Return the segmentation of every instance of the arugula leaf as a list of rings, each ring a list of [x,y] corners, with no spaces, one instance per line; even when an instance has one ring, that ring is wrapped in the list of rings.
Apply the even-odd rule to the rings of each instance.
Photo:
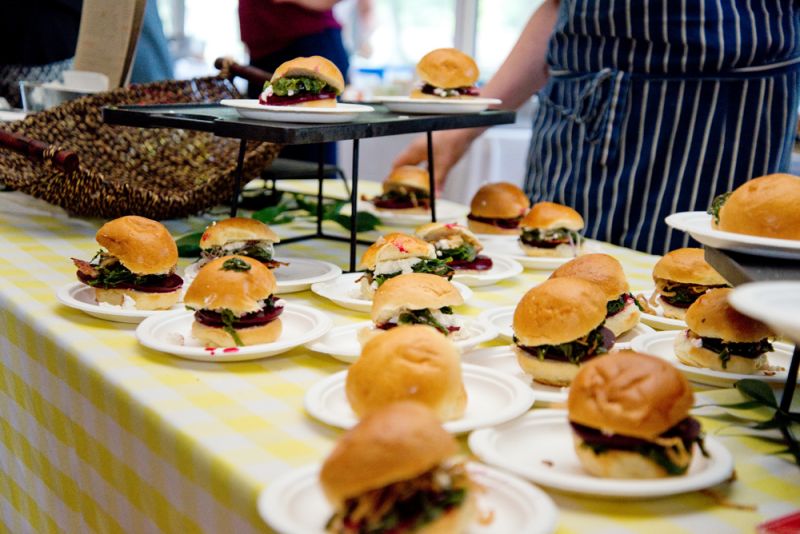
[[[454,261],[473,261],[477,255],[475,247],[468,243],[463,243],[462,245],[453,249],[439,250],[439,257],[447,262]]]
[[[220,314],[223,322],[224,323],[223,330],[228,333],[232,337],[234,341],[237,346],[242,346],[243,344],[242,340],[238,335],[233,325],[236,321],[236,317],[231,310],[226,308],[221,310]]]
[[[250,264],[238,257],[230,258],[223,263],[221,270],[230,271],[237,271],[242,272],[250,270],[252,268]]]
[[[182,236],[175,241],[178,249],[178,253],[180,257],[199,257],[201,253],[200,242],[203,232],[195,232]]]
[[[712,202],[711,206],[708,208],[707,213],[711,214],[716,224],[719,224],[719,213],[722,207],[728,199],[733,192],[726,192],[715,197]]]

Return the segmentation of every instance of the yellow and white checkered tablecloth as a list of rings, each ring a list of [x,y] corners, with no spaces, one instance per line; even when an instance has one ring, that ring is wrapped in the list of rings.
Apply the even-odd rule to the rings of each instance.
[[[278,476],[290,469],[322,460],[340,432],[314,421],[302,411],[303,392],[320,378],[344,368],[344,364],[301,348],[277,357],[243,363],[217,364],[186,361],[139,346],[132,325],[102,321],[58,304],[55,289],[76,279],[69,257],[90,258],[98,247],[93,236],[102,221],[75,220],[15,193],[1,193],[0,198],[0,427],[0,531],[23,532],[268,532],[256,511],[256,495]],[[771,454],[781,446],[748,437],[720,436],[735,457],[738,480],[723,489],[724,498],[733,503],[758,505],[756,510],[736,509],[702,493],[645,502],[619,502],[551,493],[560,509],[559,532],[637,532],[658,533],[751,531],[758,522],[800,508],[800,469]],[[527,271],[518,278],[475,291],[475,298],[463,312],[472,315],[493,306],[512,304],[546,274]],[[607,250],[622,262],[635,289],[649,286],[654,257],[608,245]],[[345,265],[346,244],[312,241],[280,248],[280,255],[314,257]],[[305,303],[330,313],[337,324],[366,319],[366,315],[344,310],[308,292],[287,295],[286,300]],[[207,218],[166,223],[175,236],[206,226]],[[728,423],[703,417],[704,427],[713,434]],[[303,225],[278,227],[284,237]]]

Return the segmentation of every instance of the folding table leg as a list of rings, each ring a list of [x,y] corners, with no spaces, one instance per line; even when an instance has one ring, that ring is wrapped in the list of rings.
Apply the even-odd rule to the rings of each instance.
[[[247,142],[245,139],[241,139],[238,155],[236,171],[235,172],[235,181],[233,195],[231,201],[231,207],[230,216],[234,217],[237,215],[239,199],[243,178],[243,173],[244,159],[247,147]]]
[[[353,139],[352,165],[351,210],[350,250],[350,262],[349,271],[354,273],[356,264],[357,230],[356,228],[358,212],[357,208],[358,194],[358,178],[359,156],[359,139]]]
[[[432,132],[430,130],[426,132],[427,140],[427,158],[429,177],[430,204],[431,214],[431,222],[437,222],[436,211],[436,193],[434,167],[433,145]]]
[[[325,144],[319,143],[317,176],[318,182],[317,207],[317,236],[322,237],[323,203],[323,183],[324,179],[323,172],[325,148]]]

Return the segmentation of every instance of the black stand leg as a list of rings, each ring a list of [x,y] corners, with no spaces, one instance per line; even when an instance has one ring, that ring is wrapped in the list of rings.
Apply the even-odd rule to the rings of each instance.
[[[319,143],[317,176],[318,182],[317,207],[317,236],[322,236],[323,205],[323,186],[324,178],[323,173],[325,146],[323,143]]]
[[[233,195],[231,201],[231,206],[230,217],[235,217],[237,214],[239,199],[243,178],[243,173],[244,159],[247,147],[247,140],[241,139],[240,144],[237,162],[237,167],[235,173],[235,181]]]
[[[797,385],[798,369],[800,366],[800,346],[796,346],[790,364],[790,366],[781,400],[781,408],[784,412],[789,413],[791,409],[792,399]]]
[[[358,213],[357,209],[358,191],[358,178],[359,156],[359,139],[353,139],[352,167],[351,214],[350,245],[350,262],[349,271],[354,273],[356,264],[357,232],[356,226]]]
[[[426,131],[427,141],[427,157],[429,177],[430,202],[431,216],[431,222],[437,222],[436,211],[436,187],[434,165],[432,131]]]

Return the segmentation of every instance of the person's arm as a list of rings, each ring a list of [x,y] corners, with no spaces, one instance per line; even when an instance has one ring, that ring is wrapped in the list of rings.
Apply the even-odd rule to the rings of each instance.
[[[502,65],[491,79],[481,90],[481,97],[503,99],[502,107],[508,109],[516,109],[528,100],[531,96],[545,85],[548,75],[546,60],[547,45],[558,15],[559,0],[545,0],[529,20],[514,47]],[[485,128],[468,129],[434,132],[434,150],[435,176],[438,184],[443,185],[448,173],[468,149],[472,141],[485,131]],[[416,138],[393,162],[394,166],[419,164],[427,159],[427,148],[425,136]]]
[[[332,8],[340,0],[274,0],[275,3],[292,3],[311,10],[320,11],[326,11]]]

